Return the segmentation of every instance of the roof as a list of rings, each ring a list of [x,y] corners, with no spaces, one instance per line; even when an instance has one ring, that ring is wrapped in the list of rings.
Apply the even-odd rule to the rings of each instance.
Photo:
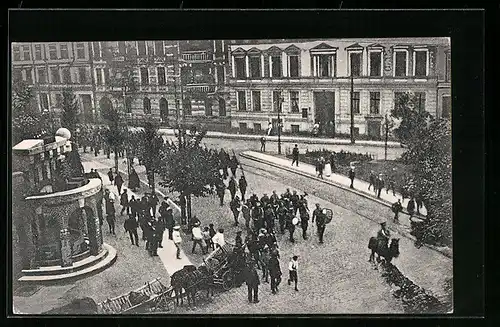
[[[44,144],[43,140],[39,139],[27,139],[22,141],[13,147],[12,149],[16,151],[27,151],[38,147],[43,145]]]

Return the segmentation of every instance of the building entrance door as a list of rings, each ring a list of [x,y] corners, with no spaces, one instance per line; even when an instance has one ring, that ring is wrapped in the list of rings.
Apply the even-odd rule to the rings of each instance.
[[[335,112],[335,93],[328,91],[322,91],[318,92],[314,92],[315,119],[315,123],[318,123],[320,127],[318,132],[325,135],[334,136],[335,126],[335,122],[334,118]]]
[[[367,124],[368,130],[368,135],[370,138],[371,139],[376,140],[380,140],[381,138],[381,122],[379,121],[368,121],[368,126]]]

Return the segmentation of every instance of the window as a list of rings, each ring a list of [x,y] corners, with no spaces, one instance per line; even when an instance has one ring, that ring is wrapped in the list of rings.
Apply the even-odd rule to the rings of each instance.
[[[245,59],[244,57],[235,57],[235,62],[236,78],[241,79],[245,78],[246,74],[246,70]]]
[[[84,43],[77,43],[76,46],[76,58],[79,59],[84,59],[85,57],[85,50]]]
[[[261,111],[261,92],[259,91],[252,91],[252,99],[253,111]]]
[[[158,56],[163,56],[164,54],[164,50],[163,41],[155,41],[155,55]]]
[[[247,123],[239,123],[239,129],[243,131],[246,131],[247,129]]]
[[[144,85],[148,85],[149,83],[149,78],[148,69],[145,67],[141,67],[140,70],[141,84]]]
[[[425,106],[426,96],[425,92],[414,92],[415,97],[414,100],[414,108],[420,112],[426,111],[425,110]]]
[[[262,125],[259,123],[255,123],[253,124],[254,128],[255,129],[253,130],[257,132],[262,130]]]
[[[374,77],[377,76],[381,76],[382,58],[382,52],[370,52],[369,56],[370,72],[370,76]]]
[[[451,97],[449,96],[443,96],[442,99],[442,118],[448,118],[448,120],[451,116]]]
[[[97,68],[96,71],[96,84],[99,85],[103,85],[102,69],[101,68]]]
[[[19,61],[21,60],[20,53],[20,47],[18,46],[13,46],[13,60],[15,61]]]
[[[87,84],[87,73],[85,68],[84,67],[80,67],[79,70],[79,78],[80,84]]]
[[[217,79],[218,84],[224,84],[225,79],[224,72],[224,67],[220,66],[218,67],[216,67]]]
[[[105,68],[103,69],[104,73],[104,78],[103,83],[106,84],[110,83],[110,72],[109,68]]]
[[[28,44],[27,46],[23,46],[22,48],[23,54],[23,60],[25,60],[26,61],[31,60],[30,51],[30,47]]]
[[[302,118],[308,118],[308,108],[302,108]]]
[[[48,46],[49,54],[49,59],[52,60],[56,60],[57,58],[57,48],[55,44],[51,44]]]
[[[350,68],[351,76],[361,76],[361,53],[350,53]]]
[[[146,55],[146,45],[145,41],[139,41],[137,42],[138,50],[138,55]]]
[[[271,56],[271,77],[282,77],[282,69],[281,56],[279,55],[275,55],[277,56]]]
[[[56,107],[62,107],[63,103],[63,95],[60,93],[56,93],[55,96],[55,101]]]
[[[166,85],[166,84],[165,67],[158,67],[157,69],[158,81],[158,85]]]
[[[42,46],[41,44],[37,44],[36,46],[35,44],[35,60],[42,60]]]
[[[298,134],[299,132],[299,127],[300,129],[299,125],[293,124],[291,126],[291,132],[295,134]]]
[[[299,57],[295,55],[287,57],[289,58],[289,76],[292,77],[298,77],[299,75],[299,63],[298,59]]]
[[[66,44],[60,44],[60,49],[61,59],[67,59],[69,58],[68,49],[68,45]]]
[[[224,99],[223,98],[219,98],[219,116],[223,117],[226,116],[226,103]]]
[[[151,114],[151,103],[149,98],[145,97],[143,101],[143,109],[145,114]]]
[[[57,67],[53,67],[52,69],[51,67],[51,73],[52,83],[57,84],[61,83],[60,82],[60,78],[59,69]]]
[[[317,55],[312,57],[312,61],[314,70],[313,72],[314,76],[321,77],[330,77],[335,76],[335,67],[336,66],[332,67],[332,60],[335,66],[336,55],[323,54],[325,55]]]
[[[40,93],[40,101],[41,109],[44,110],[48,110],[49,106],[48,95],[47,93]]]
[[[360,92],[352,92],[352,99],[353,113],[355,114],[359,114],[360,112]]]
[[[131,97],[127,97],[126,100],[126,111],[127,113],[131,113],[132,111],[132,103],[133,101]]]
[[[30,85],[33,84],[32,71],[32,70],[30,67],[29,69],[25,69],[26,83]]]
[[[45,68],[38,68],[38,83],[42,84],[46,84],[47,82],[47,77]]]
[[[118,50],[120,55],[125,55],[126,53],[126,45],[124,41],[120,41],[119,43],[118,41]]]
[[[246,96],[245,91],[238,91],[237,94],[238,110],[241,111],[245,111],[246,109]]]
[[[395,54],[395,76],[398,77],[403,77],[407,75],[406,70],[407,72],[407,52],[405,51],[396,51]]]
[[[291,108],[291,112],[295,113],[299,113],[299,92],[297,91],[290,91],[290,98]]]
[[[205,102],[205,116],[207,116],[208,117],[213,115],[212,108],[212,104],[210,99],[206,99]]]
[[[380,112],[380,92],[370,92],[370,114],[379,114]]]
[[[68,67],[66,67],[62,69],[63,77],[63,83],[66,84],[70,84],[72,83],[71,78],[70,68]]]
[[[281,92],[279,91],[273,91],[273,111],[278,112],[282,112],[281,103],[282,101],[281,96]]]
[[[101,43],[99,42],[93,42],[94,59],[95,58],[100,58],[102,55]]]
[[[250,70],[250,77],[255,78],[261,77],[261,60],[260,56],[252,56],[249,58]]]
[[[424,51],[415,51],[415,61],[414,65],[415,69],[414,75],[417,77],[423,77],[427,76],[427,52],[426,50]]]
[[[445,81],[449,82],[450,80],[451,82],[451,54],[448,50],[446,53],[445,51]]]

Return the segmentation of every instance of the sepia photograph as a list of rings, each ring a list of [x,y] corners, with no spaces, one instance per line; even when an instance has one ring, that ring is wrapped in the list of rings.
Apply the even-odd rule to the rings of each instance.
[[[13,40],[9,43],[11,155],[11,256],[12,313],[19,316],[188,316],[249,315],[253,316],[324,315],[451,315],[456,312],[454,278],[456,245],[452,148],[452,36],[393,37],[239,38],[159,38],[155,35],[140,38],[90,39],[85,38]]]

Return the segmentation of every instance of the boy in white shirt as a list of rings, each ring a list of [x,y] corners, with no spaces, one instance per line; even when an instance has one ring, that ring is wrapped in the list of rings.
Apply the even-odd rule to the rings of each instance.
[[[213,242],[216,247],[223,247],[225,244],[224,234],[224,229],[220,228],[216,234],[212,239]]]
[[[298,281],[298,273],[297,275],[298,267],[298,256],[293,256],[291,261],[290,261],[288,266],[289,268],[289,276],[288,285],[291,285],[292,280],[293,281],[295,285],[295,291],[298,291],[297,285]]]
[[[203,237],[199,222],[197,222],[192,229],[192,236],[193,240],[192,253],[196,253],[195,252],[196,245],[199,245],[203,254],[205,254],[205,250],[203,246]]]
[[[177,259],[181,259],[180,256],[180,245],[182,241],[182,239],[180,233],[180,226],[176,226],[173,228],[174,230],[172,234],[173,241],[177,249],[176,255]]]

